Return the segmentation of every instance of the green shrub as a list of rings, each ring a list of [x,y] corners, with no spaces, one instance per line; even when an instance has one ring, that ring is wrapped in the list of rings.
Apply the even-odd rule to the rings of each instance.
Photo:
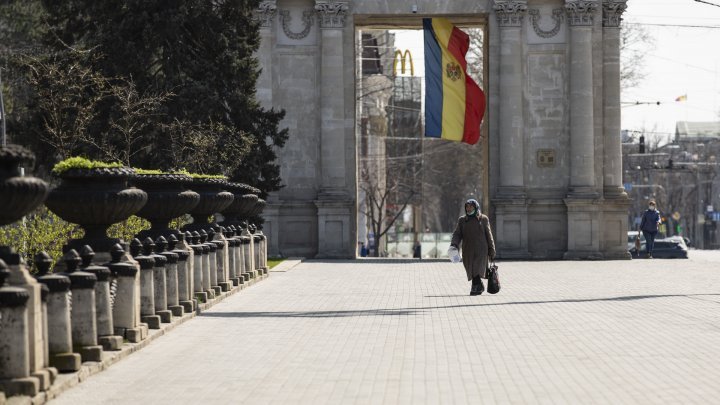
[[[132,240],[138,233],[151,227],[150,222],[142,218],[136,216],[132,216],[122,222],[114,224],[109,228],[107,233],[110,238],[119,238],[128,242]]]
[[[174,219],[170,221],[169,226],[170,229],[180,229],[184,226],[192,222],[192,217],[188,214],[186,214],[182,216]]]
[[[90,160],[82,157],[72,157],[59,162],[52,169],[53,174],[59,174],[71,169],[83,169],[108,168],[123,167],[123,164],[118,162],[110,163]]]
[[[9,225],[0,228],[0,245],[9,246],[24,257],[34,274],[37,270],[33,267],[34,257],[39,251],[46,251],[52,259],[54,265],[62,256],[62,248],[70,239],[82,237],[84,233],[79,226],[66,222],[48,210],[44,205],[35,211],[16,223]]]
[[[206,174],[188,173],[182,173],[188,175],[195,179],[219,179],[226,180],[228,176],[220,175],[210,175]]]
[[[159,170],[153,169],[149,169],[133,168],[137,174],[144,175],[155,175],[172,174],[170,173]]]

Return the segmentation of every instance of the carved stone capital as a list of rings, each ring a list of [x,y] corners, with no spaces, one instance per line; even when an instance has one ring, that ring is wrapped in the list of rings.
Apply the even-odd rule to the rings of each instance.
[[[316,0],[315,9],[318,15],[321,28],[343,28],[345,25],[345,21],[349,6],[347,1],[338,1]]]
[[[503,0],[494,0],[493,9],[500,27],[521,27],[522,25],[523,19],[527,11],[527,1]]]
[[[594,17],[598,8],[598,3],[595,1],[577,0],[575,1],[567,1],[565,5],[565,9],[568,16],[568,21],[570,26],[592,26],[594,22]]]
[[[603,27],[619,27],[622,20],[621,16],[627,8],[627,0],[603,0],[602,6],[603,8]]]
[[[276,15],[277,11],[277,6],[275,0],[265,0],[260,3],[257,10],[255,12],[255,18],[260,24],[261,28],[269,28],[272,24]]]
[[[529,10],[530,19],[532,23],[532,27],[534,31],[539,37],[544,38],[551,38],[555,36],[559,32],[563,22],[565,12],[561,9],[552,9],[552,18],[554,22],[553,28],[549,30],[544,30],[539,26],[540,14],[540,10],[536,9]]]

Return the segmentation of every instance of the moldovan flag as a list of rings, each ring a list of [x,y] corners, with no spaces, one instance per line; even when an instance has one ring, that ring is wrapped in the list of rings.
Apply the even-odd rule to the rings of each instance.
[[[423,18],[426,86],[425,103],[425,136],[474,144],[480,139],[480,125],[485,109],[485,95],[476,83],[467,74],[467,63],[465,57],[469,47],[469,36],[444,18]]]

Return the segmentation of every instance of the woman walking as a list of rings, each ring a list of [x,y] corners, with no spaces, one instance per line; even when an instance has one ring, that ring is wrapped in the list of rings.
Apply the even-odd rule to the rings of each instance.
[[[659,211],[657,211],[655,201],[650,200],[648,208],[643,214],[640,225],[640,230],[642,231],[646,241],[646,250],[648,258],[652,258],[652,255],[654,247],[654,242],[658,231],[658,227],[661,222],[661,217]]]
[[[479,203],[474,199],[469,199],[465,204],[465,215],[458,219],[457,225],[452,237],[451,246],[457,248],[461,245],[463,257],[463,263],[469,281],[472,281],[470,295],[480,295],[484,290],[484,286],[481,279],[486,277],[486,273],[489,261],[494,259],[496,251],[488,216],[481,214]]]

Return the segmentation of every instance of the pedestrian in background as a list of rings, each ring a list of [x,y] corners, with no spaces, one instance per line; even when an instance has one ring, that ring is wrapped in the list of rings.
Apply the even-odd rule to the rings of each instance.
[[[646,240],[646,250],[648,258],[652,258],[652,254],[654,246],[654,242],[657,234],[659,225],[661,222],[661,217],[659,212],[656,207],[656,201],[651,200],[648,205],[648,209],[643,214],[641,219],[640,228]]]
[[[480,295],[484,290],[484,286],[482,282],[482,278],[486,278],[489,261],[494,260],[496,250],[488,217],[481,213],[479,203],[474,199],[469,199],[465,204],[465,215],[458,219],[457,225],[452,237],[451,246],[455,248],[461,247],[463,264],[465,268],[468,280],[472,282],[470,295]]]

